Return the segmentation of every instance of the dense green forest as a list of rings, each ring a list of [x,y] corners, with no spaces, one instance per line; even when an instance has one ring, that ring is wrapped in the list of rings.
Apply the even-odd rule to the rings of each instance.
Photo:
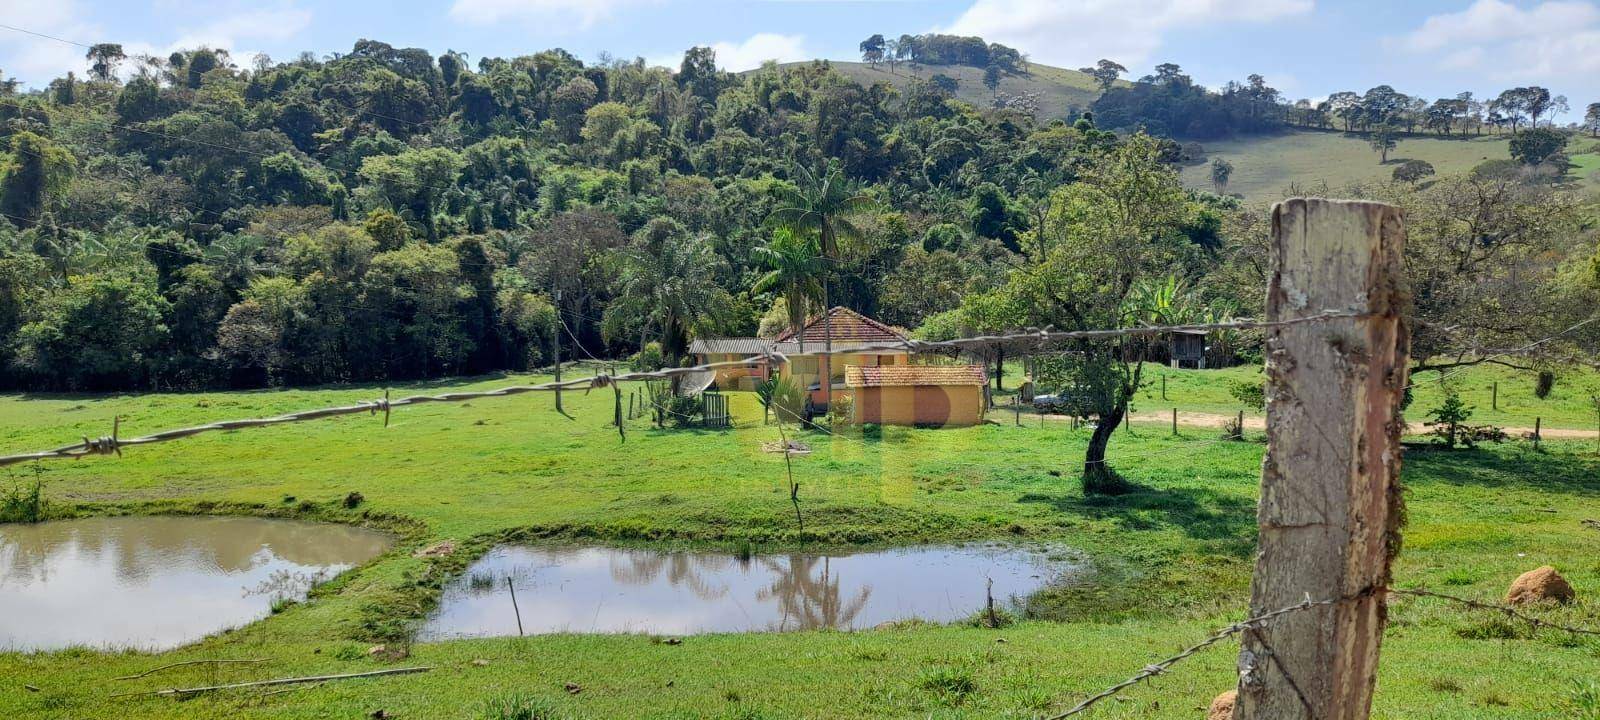
[[[35,92],[0,84],[0,385],[19,389],[161,389],[394,380],[547,365],[558,342],[564,357],[623,357],[655,342],[670,363],[699,335],[771,332],[828,303],[848,306],[931,337],[1031,326],[1084,327],[1254,314],[1261,304],[1268,218],[1234,198],[1182,189],[1174,168],[1190,159],[1177,140],[1105,127],[1139,126],[1184,136],[1146,97],[1232,98],[1160,79],[1108,88],[1091,113],[1041,120],[1025,109],[972,107],[939,82],[862,86],[820,62],[734,74],[719,71],[711,49],[691,48],[676,71],[618,59],[589,65],[558,49],[514,58],[467,58],[361,40],[346,54],[247,64],[206,48],[159,57],[126,58],[118,45],[94,45],[90,78],[66,76]],[[1407,178],[1347,193],[1387,199],[1410,209],[1422,354],[1509,346],[1581,318],[1596,300],[1591,201],[1564,183],[1559,152],[1525,154],[1461,177]],[[908,57],[1026,71],[1015,51],[1003,46],[926,40]],[[1259,93],[1250,100],[1258,118],[1295,118],[1296,106]],[[1249,356],[1251,337],[1218,342],[1219,352]]]

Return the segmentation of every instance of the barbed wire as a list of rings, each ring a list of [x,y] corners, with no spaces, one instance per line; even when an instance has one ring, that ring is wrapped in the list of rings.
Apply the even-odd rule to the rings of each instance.
[[[1339,599],[1312,600],[1308,594],[1303,602],[1258,615],[1220,629],[1201,641],[1188,647],[1176,654],[1146,666],[1129,678],[1087,698],[1065,712],[1050,717],[1049,720],[1060,720],[1085,712],[1101,701],[1116,695],[1140,682],[1164,673],[1174,665],[1196,655],[1228,638],[1264,624],[1283,616],[1321,606],[1334,605]]]
[[[1438,599],[1473,609],[1499,612],[1538,628],[1548,628],[1580,635],[1600,635],[1600,630],[1557,623],[1525,613],[1510,605],[1486,602],[1430,591],[1424,588],[1395,589],[1376,586],[1365,591],[1344,598],[1324,600],[1312,600],[1308,593],[1302,602],[1258,615],[1220,629],[1200,641],[1167,658],[1146,666],[1132,676],[1089,697],[1065,712],[1049,717],[1048,720],[1061,720],[1087,711],[1100,702],[1117,695],[1141,682],[1163,674],[1171,667],[1200,653],[1233,636],[1265,625],[1284,616],[1318,607],[1328,606],[1385,592],[1395,594]]]
[[[1390,589],[1391,593],[1443,600],[1476,609],[1500,612],[1511,618],[1524,622],[1536,628],[1546,628],[1563,631],[1571,634],[1600,636],[1600,630],[1578,627],[1554,622],[1525,613],[1510,605],[1484,602],[1428,590],[1424,588],[1407,588],[1405,589]]]

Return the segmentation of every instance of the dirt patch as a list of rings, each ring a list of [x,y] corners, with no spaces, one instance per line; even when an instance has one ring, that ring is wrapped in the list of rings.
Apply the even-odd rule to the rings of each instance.
[[[454,553],[456,549],[456,544],[454,540],[443,540],[413,553],[413,557],[420,558],[427,558],[442,557],[450,555]]]

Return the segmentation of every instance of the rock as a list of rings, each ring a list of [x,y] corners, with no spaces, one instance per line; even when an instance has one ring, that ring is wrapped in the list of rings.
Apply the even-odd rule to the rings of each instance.
[[[566,692],[575,695],[582,691],[581,686],[575,683],[569,682],[564,685]]]
[[[1552,566],[1544,566],[1520,575],[1509,588],[1505,601],[1509,604],[1518,605],[1549,601],[1564,603],[1569,602],[1575,597],[1575,592],[1568,582]]]
[[[443,540],[428,547],[417,551],[412,556],[418,558],[440,557],[447,556],[453,553],[457,547],[453,540]]]
[[[1230,720],[1234,717],[1237,695],[1237,691],[1231,690],[1218,695],[1211,703],[1206,716],[1207,720]]]
[[[488,666],[490,664],[488,660],[484,659],[474,659],[471,663],[473,666],[480,667]]]
[[[387,653],[387,649],[386,645],[379,644],[381,645],[376,645],[369,648],[366,654],[372,657],[376,657]]]
[[[369,714],[369,717],[375,720],[386,720],[391,717],[382,709],[378,709]]]

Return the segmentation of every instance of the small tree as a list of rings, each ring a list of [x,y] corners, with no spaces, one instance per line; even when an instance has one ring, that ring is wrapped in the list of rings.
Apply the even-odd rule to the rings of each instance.
[[[1380,164],[1387,164],[1389,154],[1397,147],[1399,141],[1396,130],[1393,126],[1385,124],[1375,127],[1370,134],[1369,143],[1373,150],[1380,153]]]
[[[1457,391],[1453,387],[1445,386],[1444,391],[1444,399],[1439,407],[1429,411],[1426,415],[1432,420],[1425,424],[1433,429],[1432,432],[1446,448],[1455,448],[1459,440],[1469,445],[1473,444],[1470,432],[1465,432],[1464,424],[1472,415],[1473,409],[1462,401]]]
[[[1002,69],[997,65],[991,64],[985,68],[983,80],[983,84],[991,90],[992,98],[997,98],[998,88],[1001,82],[1003,75]]]
[[[1108,91],[1114,84],[1120,75],[1127,72],[1127,68],[1109,59],[1100,59],[1095,66],[1080,68],[1080,72],[1090,75],[1097,83],[1103,91]]]
[[[1213,160],[1210,171],[1212,181],[1218,193],[1221,193],[1225,191],[1234,170],[1232,163],[1225,159],[1218,157]]]
[[[862,54],[863,61],[875,67],[885,59],[886,40],[882,34],[874,34],[859,44],[859,49]]]

